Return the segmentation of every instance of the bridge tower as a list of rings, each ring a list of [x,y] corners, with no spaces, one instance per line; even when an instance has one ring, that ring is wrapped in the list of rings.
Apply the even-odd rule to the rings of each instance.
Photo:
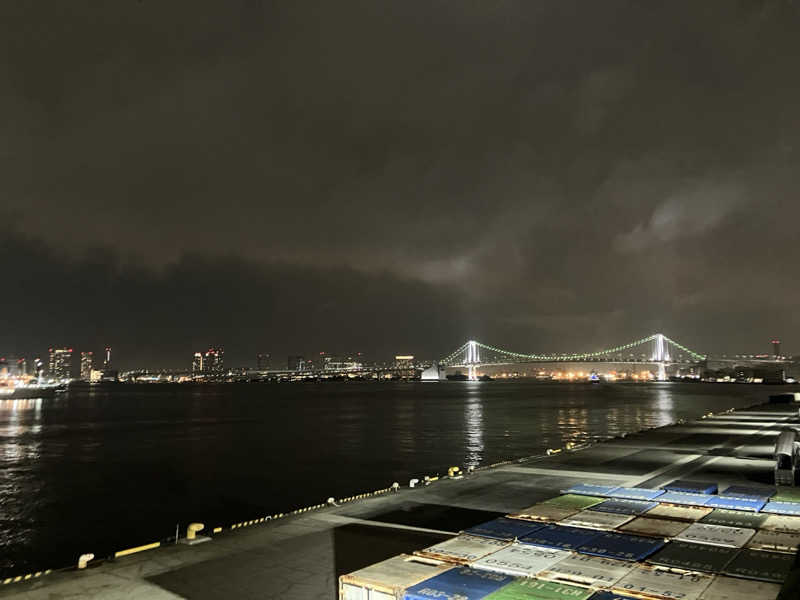
[[[657,378],[660,382],[666,380],[666,363],[670,362],[669,349],[668,344],[663,334],[659,333],[653,337],[654,345],[654,349],[650,360],[658,364],[658,371]]]
[[[471,382],[477,380],[477,376],[476,372],[477,368],[480,364],[480,360],[479,347],[476,341],[471,340],[467,344],[465,351],[465,364],[468,368],[468,378]]]

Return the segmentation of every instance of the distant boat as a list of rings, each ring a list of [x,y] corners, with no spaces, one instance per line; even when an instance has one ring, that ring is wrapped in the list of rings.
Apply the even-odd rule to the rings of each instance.
[[[34,384],[14,387],[0,387],[0,400],[7,399],[25,399],[48,398],[54,397],[57,392],[66,391],[66,386],[44,385]]]
[[[468,376],[460,372],[455,372],[457,373],[446,375],[447,380],[454,381],[467,381],[469,380]]]

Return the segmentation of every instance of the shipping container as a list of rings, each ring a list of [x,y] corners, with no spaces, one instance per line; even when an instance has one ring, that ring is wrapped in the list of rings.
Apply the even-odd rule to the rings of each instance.
[[[634,563],[594,556],[573,554],[573,555],[557,563],[536,577],[544,579],[597,587],[610,587],[629,573],[634,568]]]
[[[602,530],[612,530],[622,525],[635,518],[630,515],[585,510],[561,521],[560,524],[568,526],[581,527]]]
[[[704,505],[708,507],[757,512],[763,508],[767,501],[761,499],[757,500],[718,496],[712,496],[710,500]]]
[[[629,574],[613,586],[613,591],[638,598],[678,598],[682,600],[699,600],[700,596],[710,586],[714,576],[697,573],[677,573],[646,566],[636,566]]]
[[[644,516],[651,517],[680,520],[690,522],[697,521],[713,511],[712,509],[699,506],[685,506],[673,504],[661,503],[647,512]]]
[[[765,530],[760,530],[752,537],[746,545],[747,548],[769,550],[794,553],[798,551],[798,546],[800,543],[800,534]]]
[[[593,496],[573,494],[565,494],[549,499],[540,504],[546,504],[569,508],[574,508],[578,510],[582,510],[594,505],[598,504],[604,501],[607,498],[600,496]]]
[[[340,577],[339,582],[339,600],[401,600],[406,589],[421,582],[437,575],[448,569],[453,568],[452,564],[406,555],[400,555]]]
[[[665,490],[669,491],[705,494],[716,494],[718,490],[718,486],[716,482],[702,481],[676,480],[668,484],[663,486]]]
[[[481,600],[493,592],[514,581],[514,577],[488,571],[475,570],[465,567],[456,567],[407,589],[404,595],[404,600],[427,600],[436,599]]]
[[[694,493],[675,491],[667,491],[657,500],[661,503],[669,503],[682,505],[705,506],[714,496],[698,493]]]
[[[768,514],[765,520],[761,526],[762,529],[781,531],[789,533],[800,533],[800,517],[795,516],[791,516]]]
[[[766,513],[770,513],[784,515],[791,515],[800,516],[800,504],[791,502],[768,502],[761,510]]]
[[[457,564],[467,564],[479,559],[507,546],[510,542],[474,536],[460,535],[415,553],[413,554]]]
[[[643,516],[645,517],[637,517],[633,520],[619,527],[619,531],[626,533],[637,534],[661,538],[671,538],[678,535],[689,526],[689,522]],[[647,512],[648,516],[652,511]]]
[[[790,554],[768,551],[745,549],[740,551],[726,567],[723,572],[729,575],[751,579],[779,583],[783,582],[791,569],[795,557]]]
[[[731,527],[741,527],[753,529],[759,529],[767,519],[768,515],[761,513],[756,513],[723,509],[713,509],[713,511],[699,521],[700,523],[726,526]]]
[[[582,528],[562,526],[555,524],[548,524],[531,534],[520,539],[521,542],[535,545],[567,550],[573,550],[582,545],[589,542],[596,536],[601,534],[600,531]]]
[[[587,600],[594,594],[593,590],[557,582],[535,579],[519,579],[492,593],[487,600]]]
[[[732,485],[719,493],[720,496],[740,498],[745,499],[762,500],[766,501],[777,493],[777,489],[773,487],[742,485]]]
[[[630,487],[619,487],[611,492],[609,496],[613,498],[629,499],[634,500],[652,500],[664,494],[666,490],[660,489],[653,489]]]
[[[777,597],[781,586],[777,584],[759,581],[736,578],[724,576],[717,576],[708,588],[701,595],[700,600],[772,600]]]
[[[515,543],[472,563],[473,568],[493,571],[520,577],[533,577],[557,563],[572,555],[571,551],[535,546],[527,544]]]
[[[509,515],[516,519],[521,519],[539,522],[555,522],[571,516],[579,512],[579,509],[546,504],[542,503],[524,509],[518,513]]]
[[[596,555],[620,560],[635,561],[642,560],[663,547],[665,543],[663,539],[640,536],[614,532],[607,532],[595,537],[588,542],[578,547],[577,551],[584,554]]]
[[[735,548],[672,540],[661,550],[647,559],[647,563],[679,571],[720,573],[740,551]]]
[[[659,504],[656,502],[633,500],[613,499],[609,499],[588,509],[590,510],[602,512],[610,512],[618,514],[635,515],[640,515],[650,510]]]
[[[463,534],[511,541],[533,532],[544,525],[535,523],[528,520],[523,520],[505,517],[500,517],[479,525],[475,526],[463,531]]]
[[[751,537],[755,534],[755,530],[747,528],[739,528],[699,523],[694,523],[675,538],[677,540],[689,541],[697,543],[740,548],[744,546]]]
[[[561,490],[565,494],[573,494],[595,496],[608,496],[613,491],[619,487],[617,486],[608,486],[589,484],[577,484],[566,490]]]

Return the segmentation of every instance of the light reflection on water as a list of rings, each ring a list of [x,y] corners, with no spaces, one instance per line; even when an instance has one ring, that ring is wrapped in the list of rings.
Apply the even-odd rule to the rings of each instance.
[[[0,576],[72,564],[74,557],[89,549],[98,556],[172,535],[176,522],[200,521],[226,524],[388,486],[395,480],[406,485],[410,478],[445,473],[449,466],[471,467],[536,454],[571,443],[591,441],[767,399],[768,386],[551,384],[514,382],[381,383],[196,386],[122,386],[71,391],[68,397],[42,400],[0,400]]]

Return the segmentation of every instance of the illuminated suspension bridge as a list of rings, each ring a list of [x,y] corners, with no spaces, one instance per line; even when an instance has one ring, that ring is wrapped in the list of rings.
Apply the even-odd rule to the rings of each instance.
[[[475,379],[480,366],[526,363],[587,362],[634,363],[646,363],[656,365],[658,379],[666,379],[666,365],[671,364],[697,364],[706,360],[706,356],[684,346],[660,333],[656,333],[630,343],[593,352],[576,353],[525,354],[494,347],[471,339],[440,361],[441,365],[447,367],[459,367],[467,369],[469,379]],[[640,350],[638,355],[633,350]]]

